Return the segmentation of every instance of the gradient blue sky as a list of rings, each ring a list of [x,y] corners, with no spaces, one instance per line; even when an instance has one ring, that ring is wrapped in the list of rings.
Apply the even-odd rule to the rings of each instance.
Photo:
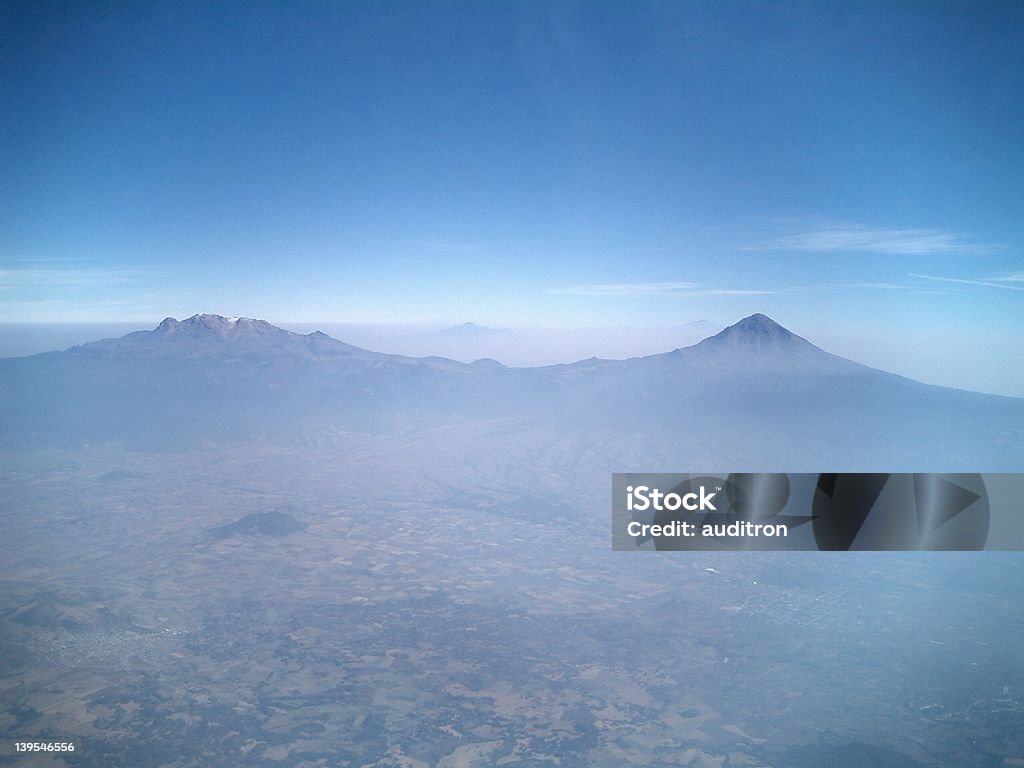
[[[700,318],[725,323],[759,310],[803,331],[832,328],[870,344],[895,334],[961,335],[966,344],[1019,341],[1024,318],[1024,5],[1017,3],[585,3],[550,2],[226,3],[9,3],[0,4],[0,322],[155,321],[204,311],[264,317],[275,322],[476,322],[492,325],[670,325]]]

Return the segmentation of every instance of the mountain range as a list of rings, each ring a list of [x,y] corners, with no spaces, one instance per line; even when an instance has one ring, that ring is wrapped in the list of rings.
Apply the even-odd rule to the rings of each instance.
[[[832,355],[760,314],[753,315],[694,345],[655,355],[621,360],[592,359],[538,368],[510,368],[493,361],[465,363],[438,357],[418,358],[374,352],[344,343],[322,333],[296,334],[259,320],[203,314],[180,321],[168,317],[154,329],[89,343],[64,351],[0,360],[0,445],[5,448],[110,443],[146,450],[183,450],[213,443],[250,440],[289,441],[357,433],[388,437],[441,430],[450,437],[466,425],[493,426],[492,451],[512,428],[528,442],[553,433],[593,447],[593,458],[618,471],[736,470],[741,471],[1018,471],[1024,462],[1024,400],[979,394],[922,384]]]

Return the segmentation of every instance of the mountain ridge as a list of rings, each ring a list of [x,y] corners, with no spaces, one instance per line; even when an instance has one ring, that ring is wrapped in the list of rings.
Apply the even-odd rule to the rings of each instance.
[[[280,328],[265,320],[245,317],[230,317],[209,313],[200,313],[179,321],[172,317],[165,318],[152,330],[136,331],[125,336],[99,340],[75,346],[66,351],[94,351],[138,348],[158,342],[185,344],[189,342],[224,342],[245,345],[267,344],[272,340],[280,344],[289,344],[306,353],[315,348],[322,353],[331,350],[338,353],[357,354],[414,360],[450,360],[436,355],[417,357],[378,352],[349,344],[318,330],[307,334],[300,334]],[[785,352],[792,349],[811,349],[841,360],[845,359],[828,353],[782,326],[764,314],[756,313],[740,320],[708,338],[691,345],[645,357],[657,358],[687,350],[698,350],[701,354],[733,348],[761,354]],[[592,357],[548,367],[623,361]],[[505,331],[481,327],[471,322],[445,330],[458,331],[463,329],[496,333]],[[465,365],[451,359],[452,364]]]
[[[537,452],[552,438],[592,447],[592,459],[616,470],[724,466],[748,472],[783,465],[785,471],[814,471],[824,463],[849,471],[945,471],[969,461],[974,469],[1014,472],[1024,460],[1024,399],[978,394],[924,384],[831,355],[763,315],[753,315],[692,346],[654,355],[620,360],[589,359],[566,365],[514,369],[486,359],[472,363],[384,354],[353,347],[321,333],[297,334],[258,320],[200,315],[180,321],[169,318],[153,329],[41,355],[0,360],[0,445],[10,447],[117,443],[143,450],[187,450],[203,444],[254,440],[304,445],[344,439],[344,434],[374,434],[387,441],[397,436],[478,434],[491,441],[527,439]]]
[[[189,354],[199,357],[232,359],[263,354],[305,359],[310,362],[345,359],[413,365],[417,363],[478,370],[561,370],[623,365],[639,361],[652,365],[682,361],[727,375],[800,375],[825,369],[834,374],[868,371],[921,386],[1013,400],[1024,400],[1005,395],[996,395],[931,384],[863,364],[826,351],[761,312],[746,316],[714,335],[688,346],[640,357],[615,359],[591,357],[571,362],[532,367],[507,366],[486,356],[467,363],[437,355],[417,356],[380,352],[352,345],[318,330],[303,334],[287,330],[261,319],[199,312],[180,321],[168,316],[152,329],[75,345],[63,351],[39,353],[21,358],[0,358],[0,361],[66,355],[92,355],[98,353],[151,356]],[[470,322],[453,328],[483,328]]]

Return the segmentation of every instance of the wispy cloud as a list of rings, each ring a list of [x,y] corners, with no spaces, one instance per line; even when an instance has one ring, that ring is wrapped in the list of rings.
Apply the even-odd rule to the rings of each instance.
[[[363,324],[367,325],[410,324],[437,323],[439,318],[435,315],[427,312],[404,311],[399,309],[377,308],[350,308],[342,311],[328,312],[329,319],[324,321],[322,317],[312,315],[308,320],[296,320],[296,322],[328,322],[334,324]]]
[[[740,288],[735,289],[708,287],[692,282],[652,282],[648,283],[618,283],[585,285],[554,289],[547,292],[553,294],[601,297],[680,296],[749,296],[790,294],[826,291],[861,290],[907,290],[910,285],[887,282],[871,282],[785,285],[752,289]]]
[[[139,301],[129,300],[91,301],[86,303],[52,298],[6,301],[0,302],[0,323],[20,324],[25,323],[138,322],[146,323],[155,322],[171,313],[166,311],[166,305],[159,302],[151,304],[144,300]],[[185,313],[178,313],[179,318]]]
[[[911,277],[923,279],[938,282],[997,288],[1001,289],[1017,291],[1024,291],[1024,285],[1014,285],[1009,283],[1018,282],[1024,282],[1024,276],[1019,275],[988,279],[969,279],[911,273]]]
[[[474,242],[457,240],[441,239],[425,239],[413,243],[419,248],[431,252],[439,252],[465,254],[478,252],[482,250],[481,245]]]
[[[783,292],[783,290],[755,289],[704,289],[690,292],[688,295],[703,295],[712,296],[719,295],[724,296],[763,295],[768,295]]]
[[[23,288],[45,288],[99,286],[131,283],[141,272],[126,270],[74,269],[18,268],[8,269],[0,268],[0,290]]]
[[[65,255],[59,256],[42,256],[14,254],[5,256],[3,260],[10,264],[17,264],[24,265],[28,264],[77,263],[82,263],[86,261],[86,257]]]
[[[857,290],[861,289],[868,290],[898,290],[905,289],[907,285],[889,282],[858,282],[856,283],[845,283],[831,284],[820,286],[806,286],[810,290],[826,289],[833,290]]]
[[[895,255],[926,255],[975,254],[992,252],[995,246],[970,242],[958,234],[931,229],[895,229],[848,225],[821,227],[779,235],[762,243],[747,247],[746,250],[782,250],[812,252],[858,252]]]
[[[993,281],[1000,282],[1019,282],[1024,283],[1024,272],[1018,272],[1007,275],[992,278]]]
[[[590,296],[634,296],[673,295],[689,293],[700,287],[698,283],[688,282],[647,282],[643,283],[613,283],[576,286],[566,288],[552,289],[550,293],[567,295]]]
[[[776,286],[752,289],[739,288],[735,289],[708,287],[692,282],[651,282],[647,283],[618,283],[585,285],[554,289],[547,291],[552,294],[600,297],[681,296],[748,296],[790,294],[826,291],[859,290],[905,290],[911,286],[887,282],[868,282],[825,284],[807,284]]]

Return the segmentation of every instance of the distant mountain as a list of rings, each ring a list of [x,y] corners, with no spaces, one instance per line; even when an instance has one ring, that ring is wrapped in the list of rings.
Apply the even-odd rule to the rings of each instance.
[[[652,354],[676,347],[694,344],[722,329],[706,321],[696,321],[673,327],[545,328],[541,327],[489,328],[471,322],[437,331],[411,334],[382,336],[362,346],[410,356],[438,355],[463,362],[468,362],[489,357],[511,367],[529,367],[569,363],[594,356],[613,359]]]
[[[681,326],[685,329],[692,332],[703,333],[712,333],[717,329],[721,329],[721,326],[704,319],[691,321]]]
[[[509,331],[502,329],[497,329],[481,326],[470,321],[460,325],[454,326],[429,334],[424,335],[455,341],[475,341],[508,335]]]
[[[394,351],[413,356],[437,355],[465,362],[483,358],[491,358],[499,356],[510,347],[514,347],[522,342],[521,338],[507,330],[484,327],[470,321],[462,324],[435,331],[413,334],[390,339],[388,343]]]
[[[590,360],[538,368],[508,368],[488,359],[466,364],[443,358],[417,358],[383,354],[347,345],[321,333],[295,334],[256,319],[198,315],[181,322],[168,318],[155,329],[79,346],[63,352],[0,360],[0,445],[7,447],[114,442],[155,451],[196,447],[205,441],[338,439],[343,433],[410,434],[443,428],[447,440],[470,426],[491,441],[512,428],[524,440],[573,440],[589,447],[593,459],[618,470],[697,469],[818,471],[823,468],[868,471],[1018,470],[1024,461],[1024,400],[990,396],[925,385],[832,355],[762,315],[753,315],[692,346],[631,360]]]

